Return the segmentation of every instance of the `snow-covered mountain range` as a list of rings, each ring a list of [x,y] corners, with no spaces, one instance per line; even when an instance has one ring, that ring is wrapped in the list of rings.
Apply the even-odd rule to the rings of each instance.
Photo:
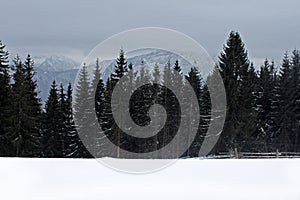
[[[140,70],[142,62],[146,69],[149,73],[151,75],[155,65],[158,65],[162,74],[165,66],[169,61],[172,67],[173,67],[176,60],[178,60],[182,70],[182,74],[187,74],[191,67],[197,63],[200,62],[207,66],[206,60],[202,61],[199,61],[193,58],[191,55],[187,54],[178,55],[172,52],[167,51],[159,49],[154,49],[149,48],[145,49],[141,49],[130,52],[125,55],[127,59],[127,63],[133,64],[135,70],[138,71]],[[106,60],[100,63],[103,69],[105,69],[103,75],[103,79],[106,80],[113,71],[115,64],[114,60]],[[206,76],[210,72],[208,68],[203,68],[201,76]],[[193,63],[189,63],[186,59],[181,56],[183,55],[193,61]],[[92,65],[88,67],[92,70]],[[204,55],[203,58],[207,58]]]
[[[40,56],[34,57],[34,60],[35,66],[42,70],[47,71],[65,71],[79,68],[79,63],[76,62],[70,58],[63,56],[55,55],[51,55],[53,56]]]
[[[49,93],[50,87],[53,81],[55,80],[58,87],[61,83],[66,88],[69,83],[73,84],[79,68],[80,64],[69,58],[63,56],[59,56],[53,55],[55,56],[44,56],[34,57],[34,64],[36,72],[36,78],[38,86],[39,94],[39,96],[42,100],[44,104],[45,101]]]
[[[77,74],[81,64],[76,62],[69,58],[62,56],[41,56],[37,57],[34,57],[34,65],[37,73],[36,76],[37,82],[39,89],[39,95],[43,102],[44,103],[47,98],[51,84],[55,80],[59,88],[60,83],[66,88],[69,83],[74,84]],[[181,56],[168,51],[155,49],[141,49],[130,52],[125,55],[127,59],[127,64],[132,63],[135,70],[139,71],[142,61],[145,67],[151,75],[153,69],[155,65],[159,66],[161,72],[163,72],[165,65],[169,62],[173,66],[176,60],[178,60],[182,69],[182,71],[185,75],[196,62],[200,62],[195,60],[194,63],[190,63]],[[105,69],[102,77],[105,81],[110,75],[114,69],[115,64],[115,60],[105,60],[100,62],[100,66]],[[92,76],[95,64],[90,64],[92,65],[88,65],[88,69],[90,76]],[[205,74],[207,74],[207,71],[201,71]],[[116,58],[118,57],[118,53],[116,53]],[[200,61],[203,63],[206,61]]]

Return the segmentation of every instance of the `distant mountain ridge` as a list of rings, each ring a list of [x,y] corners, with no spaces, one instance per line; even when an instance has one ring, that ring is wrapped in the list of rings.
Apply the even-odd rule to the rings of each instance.
[[[36,78],[38,86],[39,93],[39,97],[41,98],[43,103],[45,103],[49,93],[50,87],[53,81],[55,80],[58,87],[59,88],[61,83],[66,89],[68,85],[70,82],[73,86],[79,67],[80,69],[80,64],[73,60],[67,57],[63,56],[52,55],[50,56],[43,56],[33,57],[35,70],[36,70]]]
[[[170,63],[172,68],[174,65],[176,60],[178,60],[180,65],[182,69],[182,74],[186,74],[195,63],[190,63],[184,58],[180,55],[175,54],[175,53],[159,49],[153,49],[149,48],[147,49],[141,49],[130,52],[126,54],[125,55],[125,56],[127,60],[127,64],[131,63],[134,67],[134,69],[138,71],[141,67],[142,62],[143,62],[146,69],[149,70],[150,75],[151,75],[155,65],[158,65],[161,73],[162,74],[165,66],[169,61]],[[115,64],[114,60],[105,60],[100,63],[101,66],[105,68],[105,70],[102,77],[105,81],[109,76],[113,72]],[[204,71],[204,75],[206,75],[209,73],[206,71]],[[89,66],[90,69],[92,69],[92,66]]]
[[[42,56],[34,57],[34,65],[37,73],[36,78],[39,90],[39,95],[43,102],[47,99],[51,84],[55,80],[58,86],[58,88],[61,83],[65,89],[70,82],[73,86],[73,89],[75,89],[74,84],[77,74],[81,64],[67,57],[63,56],[52,55],[50,56]],[[164,50],[156,49],[139,49],[125,54],[128,64],[131,63],[133,64],[135,70],[139,71],[142,61],[146,69],[151,75],[154,65],[158,65],[162,75],[165,64],[166,65],[169,61],[172,67],[177,59],[182,69],[182,73],[185,74],[188,72],[194,63],[190,63],[184,58],[180,55],[175,54]],[[100,65],[104,70],[102,77],[105,82],[112,72],[113,72],[115,64],[115,60],[105,60],[100,62]],[[90,78],[92,78],[95,64],[88,65],[88,71],[90,75]],[[205,74],[208,73],[205,71],[201,71]],[[118,56],[116,53],[116,59]],[[203,60],[202,63],[206,63]]]
[[[79,69],[80,65],[81,64],[76,62],[70,58],[64,56],[56,55],[52,55],[50,56],[38,56],[33,58],[34,60],[35,66],[40,69],[46,71],[65,71],[75,69]]]

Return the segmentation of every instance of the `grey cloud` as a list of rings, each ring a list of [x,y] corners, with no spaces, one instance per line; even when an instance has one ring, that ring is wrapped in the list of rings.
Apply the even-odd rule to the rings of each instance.
[[[264,0],[245,1],[235,0],[223,1],[219,0],[201,1],[173,1],[169,0],[163,1],[158,0],[146,1],[119,1],[115,0],[105,1],[92,0],[88,1],[56,0],[49,1],[37,0],[18,1],[14,0],[1,0],[2,18],[5,23],[0,30],[0,38],[13,52],[30,52],[34,54],[44,54],[48,52],[55,52],[60,53],[77,50],[87,53],[97,44],[111,35],[132,28],[148,26],[156,26],[170,28],[183,32],[195,39],[207,49],[214,58],[221,51],[229,30],[237,30],[241,32],[251,56],[256,57],[268,57],[276,59],[280,59],[285,50],[296,48],[300,46],[300,26],[297,25],[300,14],[299,10],[300,2],[296,0]]]

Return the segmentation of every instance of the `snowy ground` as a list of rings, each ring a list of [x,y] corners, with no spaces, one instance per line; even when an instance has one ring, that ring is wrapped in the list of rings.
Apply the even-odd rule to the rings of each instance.
[[[219,160],[203,160],[195,159],[181,160],[161,171],[152,174],[138,175],[126,174],[114,171],[100,164],[94,160],[50,159],[32,159],[0,158],[0,199],[5,200],[109,200],[121,200],[119,199],[140,200],[169,199],[176,200],[186,199],[223,200],[300,200],[300,159],[247,160],[237,160],[233,159]]]

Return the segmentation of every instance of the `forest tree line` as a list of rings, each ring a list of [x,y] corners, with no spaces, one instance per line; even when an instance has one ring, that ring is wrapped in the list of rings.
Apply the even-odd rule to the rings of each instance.
[[[96,61],[91,81],[88,68],[84,65],[79,72],[79,80],[75,88],[76,102],[72,98],[73,89],[70,83],[67,89],[53,81],[46,101],[42,107],[42,101],[38,97],[38,87],[34,78],[35,74],[32,59],[30,55],[23,61],[17,56],[13,61],[12,65],[9,64],[9,55],[4,45],[0,42],[0,156],[35,157],[61,157],[84,158],[111,156],[112,157],[127,157],[120,153],[120,148],[133,152],[140,153],[150,152],[162,148],[174,138],[180,124],[180,107],[189,105],[189,96],[185,96],[185,103],[180,106],[174,93],[163,85],[167,80],[171,84],[176,84],[183,95],[186,85],[190,84],[193,88],[197,97],[200,110],[199,116],[199,127],[196,136],[181,157],[197,157],[211,120],[211,109],[210,94],[206,83],[217,72],[221,73],[226,92],[227,103],[226,118],[223,130],[218,141],[211,154],[217,154],[221,152],[229,152],[235,149],[246,152],[260,152],[283,151],[300,152],[300,54],[298,50],[294,50],[291,54],[285,53],[280,66],[276,66],[274,62],[266,59],[260,69],[256,70],[249,58],[243,42],[238,32],[231,32],[228,38],[214,70],[207,78],[205,83],[199,71],[192,65],[187,74],[183,74],[179,62],[172,63],[167,62],[162,72],[156,64],[152,73],[142,64],[138,74],[132,64],[126,61],[125,52],[121,50],[116,60],[114,70],[106,80],[102,79],[101,68],[98,60]],[[150,124],[149,109],[155,103],[161,104],[167,112],[166,124],[157,135],[147,139],[139,139],[126,135],[117,125],[112,116],[112,105],[118,106],[118,102],[111,102],[112,92],[119,80],[126,75],[127,79],[123,84],[124,90],[132,90],[134,85],[150,81],[161,80],[161,84],[147,84],[134,91],[129,103],[129,111],[133,121],[138,125],[143,126]],[[93,137],[96,152],[90,153],[80,140]],[[75,123],[75,119],[79,120],[94,112],[97,118],[79,126]],[[98,137],[97,132],[89,128],[94,123],[99,123],[106,137]],[[172,151],[163,153],[156,158],[171,158],[177,150],[175,145]],[[106,148],[108,142],[112,142],[116,147],[114,151]],[[86,135],[78,135],[81,129],[85,129]],[[187,121],[184,127],[189,127],[193,121]],[[188,139],[191,130],[186,130]],[[88,147],[89,151],[94,148]],[[95,108],[90,107],[95,104]]]

